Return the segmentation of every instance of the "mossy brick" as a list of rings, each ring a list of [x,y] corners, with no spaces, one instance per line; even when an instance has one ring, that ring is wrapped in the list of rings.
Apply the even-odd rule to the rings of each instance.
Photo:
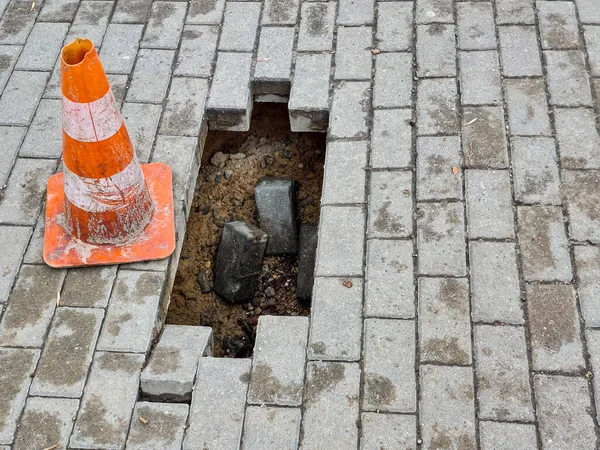
[[[145,450],[151,448],[159,448],[162,450],[180,450],[184,436],[189,408],[187,404],[167,403],[145,402],[138,402],[135,407],[128,438],[126,448],[130,450]]]

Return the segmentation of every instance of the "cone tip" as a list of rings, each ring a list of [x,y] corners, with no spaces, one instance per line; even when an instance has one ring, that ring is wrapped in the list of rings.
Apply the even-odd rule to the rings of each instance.
[[[68,66],[74,66],[79,64],[83,62],[87,55],[93,50],[94,46],[92,42],[88,39],[76,38],[70,43],[63,47],[61,54],[63,63]]]

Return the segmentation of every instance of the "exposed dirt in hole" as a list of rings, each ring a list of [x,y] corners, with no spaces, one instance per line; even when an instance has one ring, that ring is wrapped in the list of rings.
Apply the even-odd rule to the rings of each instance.
[[[259,315],[308,315],[310,308],[299,303],[295,295],[297,266],[295,256],[265,257],[257,290],[251,303],[233,304],[212,292],[202,293],[198,280],[201,270],[206,270],[212,285],[214,261],[223,224],[229,221],[244,220],[258,226],[254,189],[261,178],[267,176],[290,177],[297,181],[300,218],[303,223],[317,224],[319,219],[325,148],[325,135],[321,133],[291,133],[289,126],[287,105],[256,103],[254,107],[250,131],[246,133],[210,131],[204,149],[203,158],[182,252],[172,292],[167,323],[172,324],[212,326],[215,340],[214,355],[219,356],[250,356]],[[243,159],[229,159],[221,169],[209,162],[216,152],[232,155],[244,153]]]

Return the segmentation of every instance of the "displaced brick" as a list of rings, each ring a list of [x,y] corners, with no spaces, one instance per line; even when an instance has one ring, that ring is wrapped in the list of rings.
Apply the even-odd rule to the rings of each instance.
[[[428,79],[420,80],[418,87],[417,110],[417,129],[419,135],[428,134],[458,134],[458,116],[456,104],[457,92],[456,79],[452,78],[447,78],[443,79]]]
[[[311,299],[313,289],[316,253],[318,241],[318,226],[311,224],[302,224],[300,228],[298,258],[298,271],[297,278],[296,295],[299,300],[306,301]]]
[[[159,448],[163,450],[180,450],[184,435],[189,407],[185,404],[164,403],[136,402],[126,447],[131,450],[144,450],[150,448]],[[147,423],[142,422],[143,418]]]
[[[537,443],[536,428],[534,424],[524,424],[480,421],[480,441],[482,450],[511,450],[515,449],[528,450],[538,450]]]
[[[412,188],[412,173],[407,171],[397,172],[380,171],[371,173],[371,184],[369,206],[369,214],[368,237],[408,237],[413,234],[412,225],[412,202],[410,192]]]
[[[212,69],[214,61],[219,31],[218,27],[208,26],[186,25],[183,30],[181,37],[181,42],[177,60],[174,71],[174,75],[179,76],[208,77],[212,74]]]
[[[472,1],[468,2],[456,2],[458,37],[458,47],[462,50],[483,50],[496,49],[495,23],[494,22],[493,4],[486,2],[481,2]]]
[[[561,167],[572,169],[581,169],[600,168],[600,154],[597,150],[600,146],[600,138],[596,125],[594,111],[590,109],[579,108],[575,109],[559,108],[555,108],[554,113],[556,131],[556,135],[560,151]]]
[[[407,53],[383,53],[376,56],[375,65],[375,78],[373,92],[373,107],[412,107],[412,101],[413,66],[411,54]]]
[[[411,3],[399,2],[379,2],[377,16],[376,47],[382,51],[409,51],[412,47],[412,36],[413,6]]]
[[[198,136],[203,125],[205,101],[208,93],[208,84],[207,80],[194,78],[181,78],[177,77],[172,79],[170,88],[161,124],[160,130],[160,134]]]
[[[241,448],[245,450],[269,450],[294,449],[298,449],[301,419],[301,410],[298,408],[283,408],[269,407],[249,406],[246,410],[243,444]]]
[[[460,139],[457,135],[447,137],[418,137],[417,142],[417,201],[426,200],[463,199],[462,186],[462,172],[453,173],[453,168],[460,168]]]
[[[23,126],[28,126],[33,116],[43,92],[49,76],[48,72],[35,72],[13,71],[0,99],[0,124]]]
[[[5,303],[9,296],[15,278],[17,274],[32,232],[31,227],[4,226],[0,226],[0,242],[4,243],[6,251],[0,252],[0,304]]]
[[[372,43],[372,27],[338,27],[337,32],[337,39],[335,59],[335,79],[368,80],[371,78],[372,64],[372,55],[371,51]]]
[[[585,64],[584,56],[581,51],[545,51],[544,54],[546,60],[548,89],[550,96],[550,104],[561,106],[578,106],[580,105],[591,106],[592,102],[589,80]]]
[[[401,449],[416,450],[416,417],[411,415],[383,414],[366,412],[361,414],[361,450]]]
[[[420,77],[429,77],[456,76],[457,69],[456,64],[455,26],[436,23],[428,25],[419,25],[417,28],[417,75]]]
[[[342,142],[334,141],[327,145],[325,165],[325,172],[322,193],[321,204],[363,203],[365,200],[365,169],[367,165],[367,143],[363,141]]]
[[[569,225],[569,238],[579,241],[589,241],[596,244],[600,243],[600,217],[598,207],[600,203],[600,171],[574,171],[562,170],[562,190],[566,203],[570,220]]]
[[[506,100],[508,108],[508,116],[511,135],[522,135],[537,136],[541,135],[552,136],[548,114],[548,109],[545,91],[545,83],[543,79],[520,79],[518,80],[505,80]]]
[[[15,70],[40,70],[51,71],[58,56],[69,26],[67,23],[40,23],[35,24],[15,66]]]
[[[339,85],[334,88],[331,110],[331,117],[329,131],[330,138],[363,138],[368,135],[369,123],[369,109],[370,91],[371,87],[369,82],[348,82],[342,81]]]
[[[168,86],[170,81],[171,71],[174,55],[174,51],[170,50],[163,50],[141,49],[139,52],[130,87],[127,94],[127,101],[132,102],[137,102],[162,103],[167,91]]]
[[[464,163],[466,167],[477,168],[508,168],[508,156],[503,108],[499,106],[497,107],[466,107],[463,109],[462,128],[463,137],[462,142],[463,147]]]
[[[112,73],[129,74],[133,69],[140,41],[142,37],[144,26],[140,24],[117,24],[113,23],[108,26],[107,30],[100,53],[101,60],[106,73]]]
[[[508,26],[504,27],[498,27],[502,66],[504,75],[512,77],[521,76],[542,76],[542,70],[539,50],[537,40],[535,27],[531,26]]]
[[[499,69],[498,55],[496,51],[479,51],[475,52],[459,52],[460,71],[461,99],[462,104],[480,105],[487,104],[501,104],[502,100],[500,67]]]
[[[261,8],[261,4],[257,2],[227,2],[225,10],[219,45],[219,51],[253,51],[257,37],[257,32]]]
[[[254,75],[254,94],[276,94],[284,96],[289,96],[295,29],[288,27],[262,27],[261,31],[256,65]]]
[[[183,28],[183,24],[187,8],[187,5],[183,2],[160,2],[153,2],[150,17],[147,23],[143,39],[140,45],[143,48],[175,49],[178,47],[181,33]]]
[[[409,109],[392,109],[388,110],[374,110],[373,126],[371,132],[371,149],[370,164],[372,168],[407,168],[411,166],[412,158],[412,141],[411,143],[412,129],[410,123],[412,120],[412,111]]]
[[[574,246],[574,257],[578,278],[578,288],[580,304],[583,318],[587,327],[600,327],[600,285],[598,281],[600,278],[600,248],[593,246]]]

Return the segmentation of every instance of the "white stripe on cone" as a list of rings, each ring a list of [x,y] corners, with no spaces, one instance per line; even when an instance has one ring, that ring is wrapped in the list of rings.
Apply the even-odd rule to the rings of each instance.
[[[110,88],[107,93],[100,99],[90,103],[79,103],[71,101],[63,95],[63,130],[72,138],[84,142],[94,142],[106,140],[112,136],[118,131],[122,124],[122,118]]]

